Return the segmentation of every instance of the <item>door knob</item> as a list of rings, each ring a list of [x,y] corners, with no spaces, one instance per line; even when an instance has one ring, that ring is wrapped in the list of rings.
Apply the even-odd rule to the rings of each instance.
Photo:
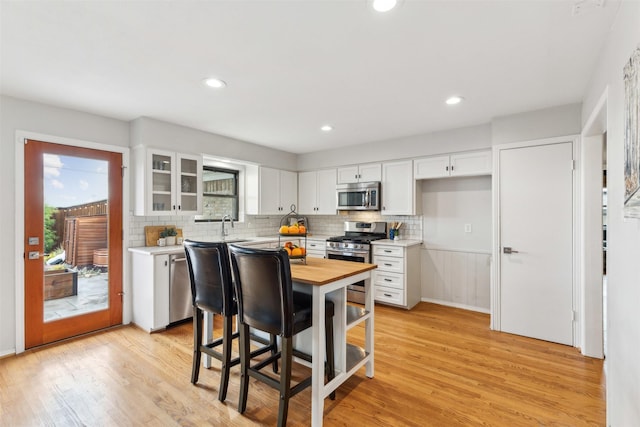
[[[504,247],[503,249],[503,253],[507,254],[518,253],[519,253],[518,251],[514,250],[510,247]]]

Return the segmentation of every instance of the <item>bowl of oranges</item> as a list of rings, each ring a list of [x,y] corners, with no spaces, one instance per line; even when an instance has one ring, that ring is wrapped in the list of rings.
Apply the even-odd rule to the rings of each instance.
[[[304,258],[306,254],[306,249],[297,245],[296,245],[289,241],[288,241],[284,243],[284,244],[281,248],[285,250],[291,259],[295,259]]]
[[[294,224],[290,225],[282,225],[279,230],[280,235],[306,235],[307,231],[305,226],[300,224]]]

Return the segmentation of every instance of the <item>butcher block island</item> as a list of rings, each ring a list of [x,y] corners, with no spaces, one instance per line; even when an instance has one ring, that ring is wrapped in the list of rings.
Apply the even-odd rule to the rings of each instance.
[[[313,303],[313,325],[311,329],[312,379],[312,426],[322,425],[325,398],[334,390],[362,367],[366,367],[366,377],[373,378],[374,372],[374,291],[372,286],[371,273],[377,266],[373,264],[316,258],[307,258],[307,264],[291,264],[291,271],[294,289],[312,294]],[[333,301],[335,305],[334,330],[335,362],[336,378],[324,385],[324,341],[325,333],[324,320],[325,298]],[[364,307],[347,304],[346,295],[347,286],[363,279],[365,285],[365,302]],[[347,331],[363,321],[365,325],[365,349],[348,342]],[[301,342],[299,347],[306,348],[305,343]]]
[[[312,327],[296,336],[295,347],[312,356],[312,390],[311,395],[312,403],[311,426],[322,426],[324,407],[324,399],[364,365],[367,377],[374,378],[374,292],[372,287],[371,272],[378,267],[374,264],[308,257],[306,264],[290,263],[291,273],[294,289],[312,295],[313,310],[312,315]],[[325,384],[324,380],[325,342],[325,299],[329,299],[335,303],[334,328],[334,344],[335,378]],[[358,281],[365,281],[365,305],[347,305],[346,293],[347,286]],[[365,342],[364,348],[349,343],[347,333],[353,327],[364,322]],[[205,328],[210,337],[212,324],[212,317],[205,315]],[[210,358],[205,356],[204,363],[206,367],[210,367]]]
[[[307,260],[307,264],[291,264],[291,269],[292,279],[297,282],[313,285],[323,285],[364,272],[370,271],[378,267],[375,264],[348,262],[338,260],[319,258],[312,258]]]

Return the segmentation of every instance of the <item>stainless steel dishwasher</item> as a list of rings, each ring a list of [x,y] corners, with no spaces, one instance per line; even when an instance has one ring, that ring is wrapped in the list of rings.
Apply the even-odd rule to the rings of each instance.
[[[193,313],[192,304],[192,297],[187,262],[184,254],[170,255],[170,272],[169,291],[170,295],[169,302],[169,319],[170,323],[177,322],[192,317]]]

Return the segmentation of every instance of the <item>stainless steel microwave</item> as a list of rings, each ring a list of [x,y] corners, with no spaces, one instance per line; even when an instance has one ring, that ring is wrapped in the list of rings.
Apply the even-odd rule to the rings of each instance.
[[[337,210],[380,210],[380,182],[365,182],[359,183],[337,184]]]

